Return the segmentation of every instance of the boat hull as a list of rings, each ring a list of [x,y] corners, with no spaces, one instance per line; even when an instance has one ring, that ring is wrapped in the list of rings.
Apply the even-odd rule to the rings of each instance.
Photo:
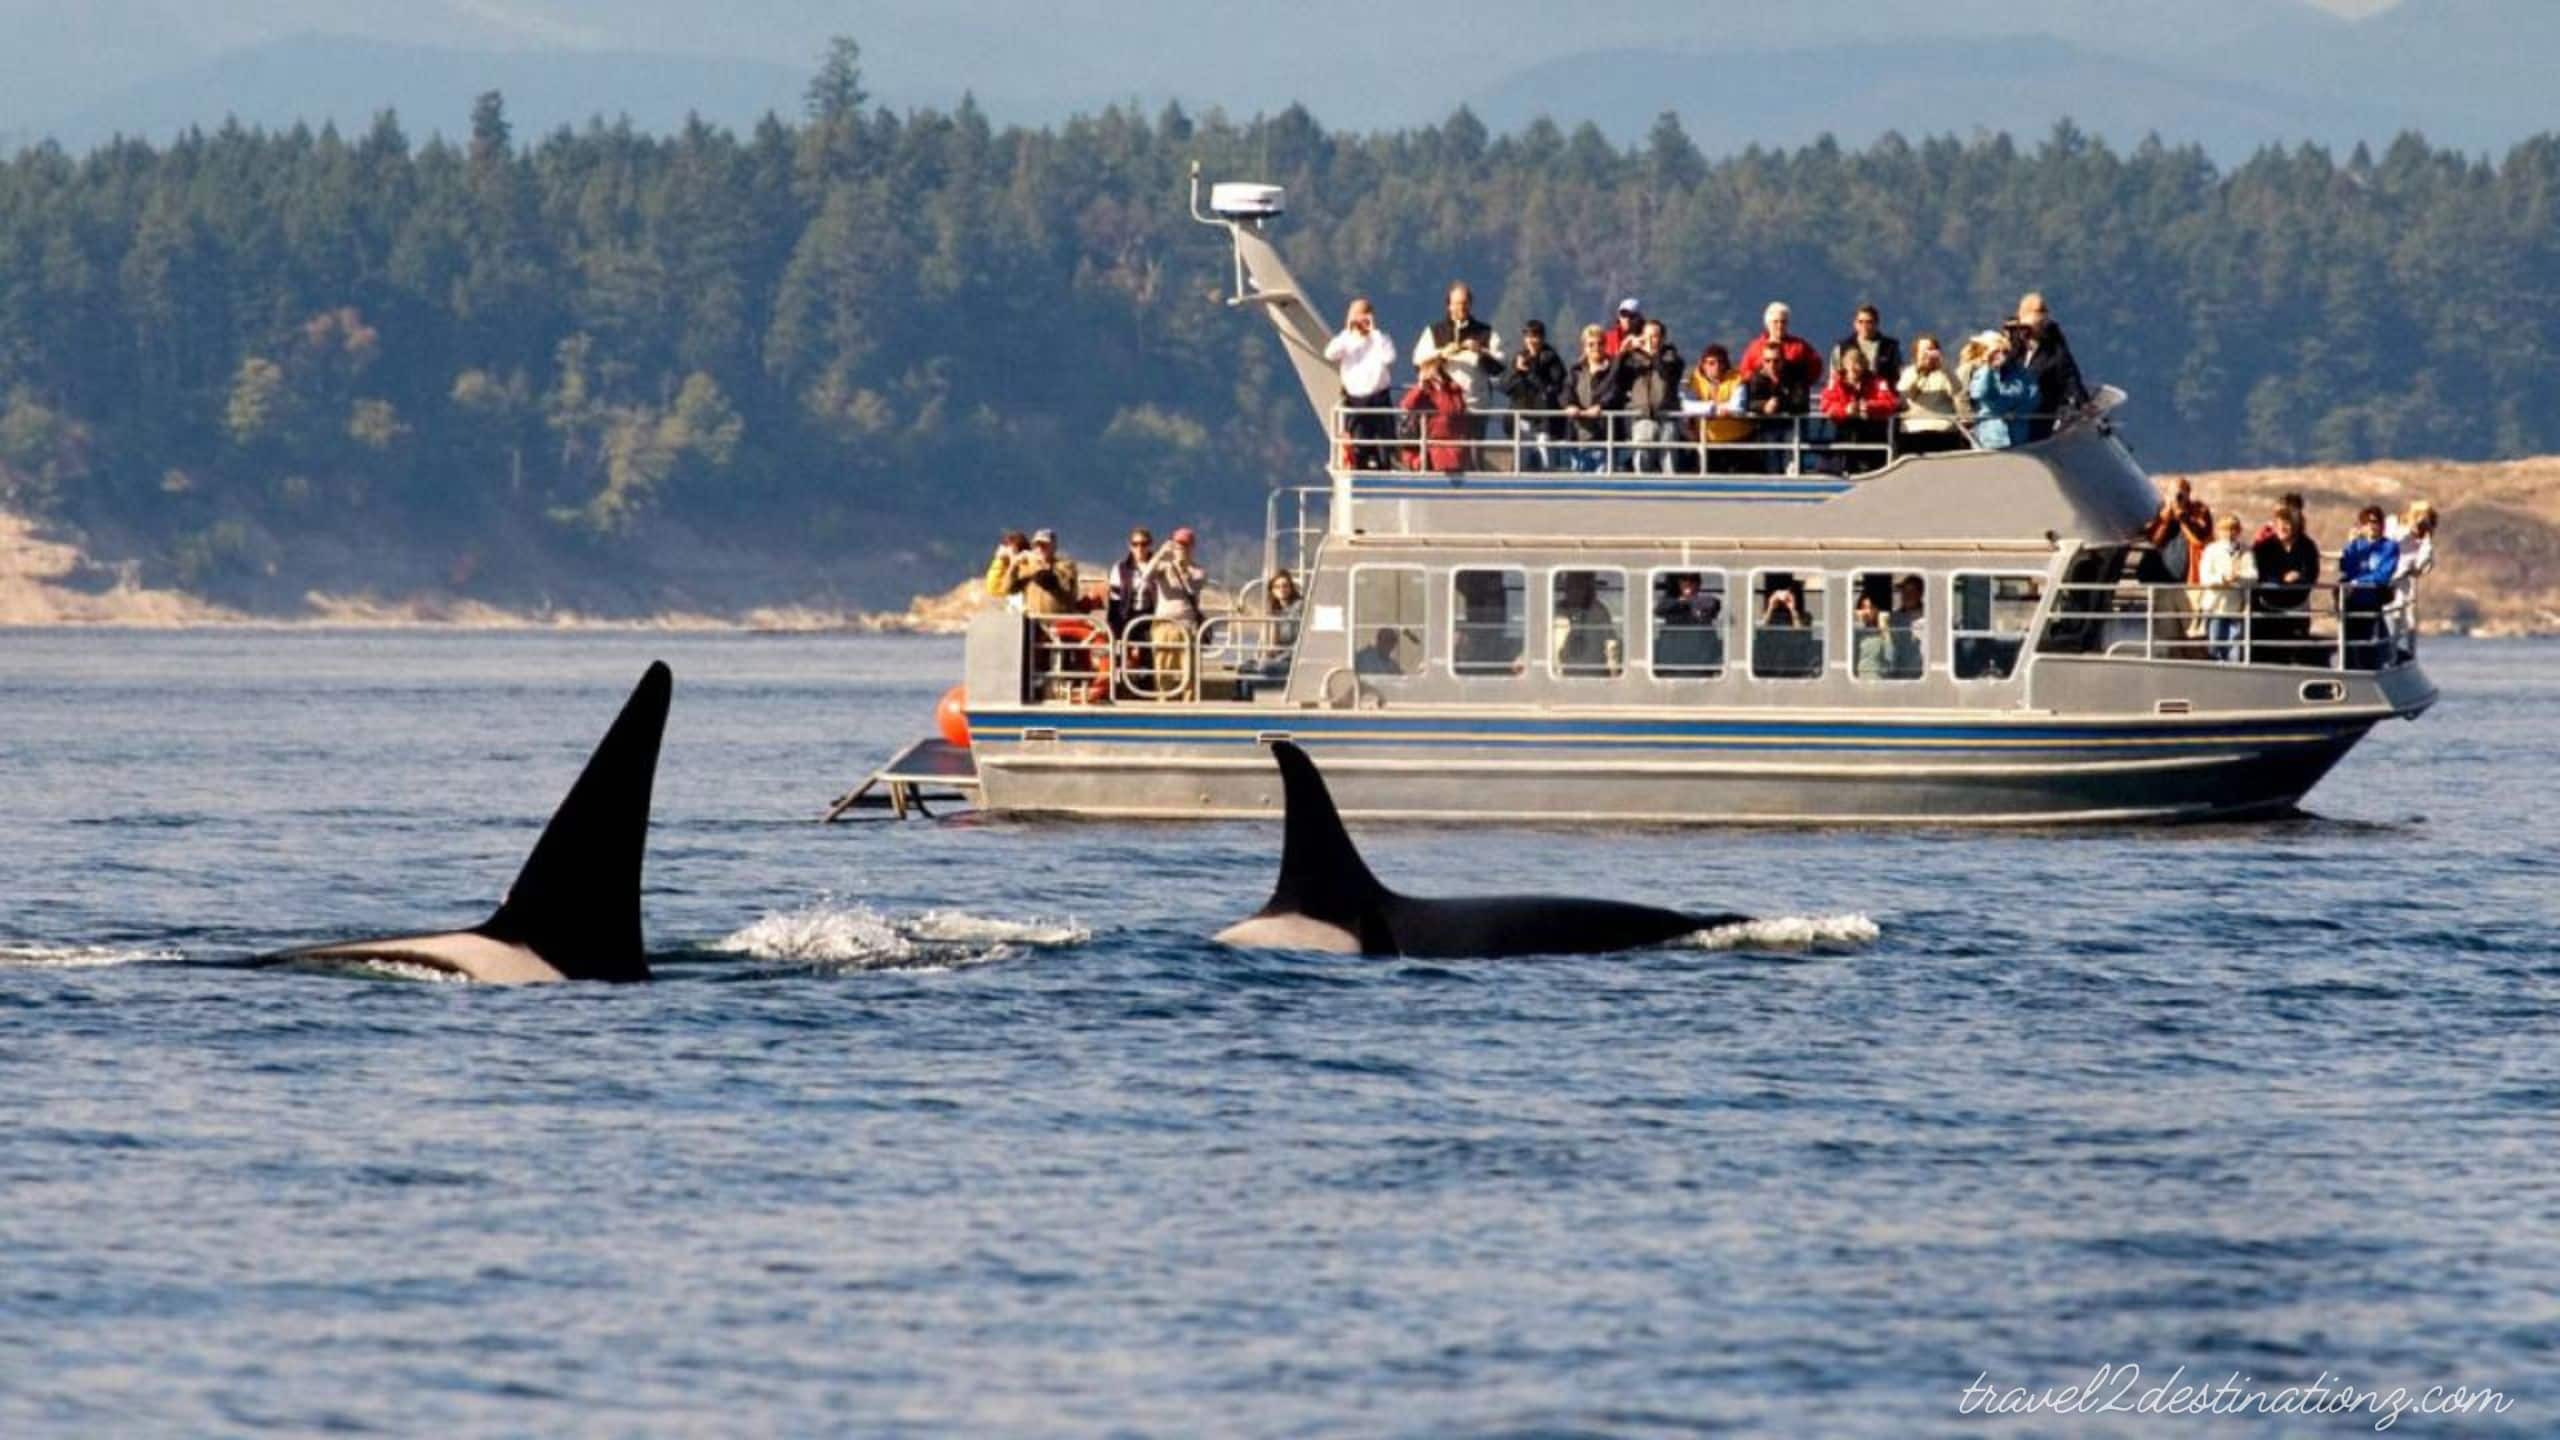
[[[1385,714],[1381,712],[1295,713],[1197,707],[1180,712],[972,713],[984,806],[1000,812],[1159,818],[1243,817],[1279,812],[1278,773],[1264,748],[1271,739],[1292,738],[1320,761],[1343,812],[1356,818],[1591,823],[2049,824],[2211,819],[2282,812],[2294,806],[2385,713],[2331,713],[2240,722],[1992,721],[1976,719],[1816,720]]]

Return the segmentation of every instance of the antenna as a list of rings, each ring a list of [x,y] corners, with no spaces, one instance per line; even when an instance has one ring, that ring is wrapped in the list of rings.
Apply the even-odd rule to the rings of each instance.
[[[1190,165],[1190,213],[1195,222],[1227,230],[1232,245],[1246,225],[1258,231],[1285,212],[1285,193],[1282,187],[1261,183],[1221,182],[1210,185],[1207,212],[1202,209],[1200,164],[1196,160]],[[1243,255],[1240,248],[1235,251],[1232,290],[1227,303],[1238,306],[1255,297],[1249,294]]]

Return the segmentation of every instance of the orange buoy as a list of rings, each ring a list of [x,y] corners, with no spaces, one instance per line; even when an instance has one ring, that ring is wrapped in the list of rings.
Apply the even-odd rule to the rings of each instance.
[[[971,743],[966,708],[966,693],[964,685],[955,685],[944,694],[937,704],[935,713],[939,732],[948,743],[957,748],[968,748]]]

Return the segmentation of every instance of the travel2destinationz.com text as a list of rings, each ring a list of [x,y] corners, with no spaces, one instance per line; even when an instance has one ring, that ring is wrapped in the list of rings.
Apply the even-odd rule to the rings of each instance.
[[[2035,1388],[1997,1384],[1985,1371],[1964,1388],[1958,1400],[1958,1413],[1968,1416],[2046,1416],[2116,1414],[2188,1416],[2369,1414],[2376,1431],[2389,1431],[2405,1413],[2423,1416],[2506,1414],[2513,1398],[2485,1385],[2358,1387],[2323,1371],[2309,1384],[2267,1385],[2235,1370],[2218,1381],[2189,1378],[2183,1364],[2162,1380],[2145,1385],[2140,1364],[2100,1364],[2085,1383]]]

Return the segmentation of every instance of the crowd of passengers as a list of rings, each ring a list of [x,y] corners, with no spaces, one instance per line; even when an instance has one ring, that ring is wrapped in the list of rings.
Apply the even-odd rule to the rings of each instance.
[[[2399,643],[2387,613],[2407,583],[2433,569],[2439,516],[2429,500],[2415,500],[2400,516],[2366,505],[2339,553],[2334,577],[2339,640],[2314,638],[2315,596],[2324,582],[2324,555],[2308,527],[2300,493],[2282,495],[2253,534],[2237,512],[2218,514],[2180,477],[2137,537],[2144,544],[2132,580],[2151,586],[2155,655],[2233,663],[2327,664],[2340,653],[2349,669],[2380,669]],[[1207,576],[1194,557],[1196,533],[1180,526],[1161,549],[1141,525],[1099,585],[1082,582],[1076,562],[1059,553],[1054,531],[1006,532],[988,565],[984,589],[1028,616],[1094,616],[1121,645],[1119,694],[1169,699],[1197,693],[1188,640],[1201,630]],[[1852,672],[1862,679],[1916,678],[1923,671],[1918,638],[1927,600],[1922,577],[1908,574],[1859,586],[1849,615]],[[1657,672],[1708,667],[1709,646],[1720,648],[1723,597],[1688,572],[1664,575],[1653,598]],[[1589,571],[1559,573],[1553,664],[1565,675],[1614,675],[1622,671],[1617,626]],[[1273,571],[1235,613],[1247,623],[1227,638],[1243,675],[1266,678],[1284,673],[1299,632],[1302,594],[1292,573]],[[1812,631],[1819,623],[1802,578],[1771,571],[1753,621],[1758,673],[1789,675],[1787,631]],[[1461,574],[1461,649],[1505,628],[1510,607],[1496,573],[1482,570]],[[1415,673],[1393,626],[1377,628],[1355,654],[1355,671],[1370,677]],[[1804,647],[1808,676],[1821,668],[1817,644]],[[1520,657],[1487,653],[1472,659],[1507,667]],[[2064,605],[2064,614],[2104,614]]]
[[[983,577],[986,594],[1029,616],[1099,615],[1106,634],[1122,642],[1120,692],[1166,699],[1194,692],[1189,638],[1200,633],[1209,579],[1196,558],[1197,534],[1190,526],[1176,527],[1160,549],[1149,526],[1130,530],[1125,553],[1114,562],[1097,588],[1082,580],[1076,561],[1060,553],[1054,530],[1004,532]],[[1296,644],[1301,598],[1293,574],[1279,568],[1260,586],[1240,615],[1259,622],[1228,637],[1247,673],[1277,673]]]
[[[2149,545],[2135,580],[2174,588],[2159,592],[2171,603],[2155,607],[2158,649],[2174,658],[2203,658],[2227,662],[2328,664],[2332,647],[2312,637],[2314,589],[2323,583],[2323,551],[2307,526],[2302,495],[2284,493],[2253,534],[2236,511],[2218,515],[2181,477],[2138,537]],[[2370,504],[2359,511],[2352,534],[2340,548],[2334,581],[2347,667],[2378,669],[2396,644],[2385,614],[2406,583],[2433,570],[2438,519],[2433,503],[2420,498],[2398,516]]]
[[[1794,331],[1790,306],[1773,301],[1737,362],[1725,344],[1710,343],[1688,364],[1660,318],[1647,316],[1635,296],[1620,301],[1613,324],[1583,326],[1574,355],[1559,352],[1538,319],[1524,322],[1512,347],[1473,312],[1470,287],[1456,282],[1447,291],[1445,314],[1422,329],[1407,354],[1387,335],[1367,298],[1355,299],[1323,354],[1337,369],[1341,386],[1343,463],[1364,470],[1408,468],[1455,472],[1516,456],[1524,470],[1679,472],[1703,467],[1710,473],[1782,472],[1809,466],[1861,473],[1896,453],[2003,448],[2040,439],[2091,399],[2065,336],[2040,294],[2024,295],[2010,319],[1965,340],[1951,363],[1935,335],[1918,335],[1908,355],[1872,303],[1857,307],[1850,332],[1824,353]],[[1488,447],[1490,419],[1511,411],[1505,442]],[[1399,394],[1398,364],[1410,363],[1416,379]]]

